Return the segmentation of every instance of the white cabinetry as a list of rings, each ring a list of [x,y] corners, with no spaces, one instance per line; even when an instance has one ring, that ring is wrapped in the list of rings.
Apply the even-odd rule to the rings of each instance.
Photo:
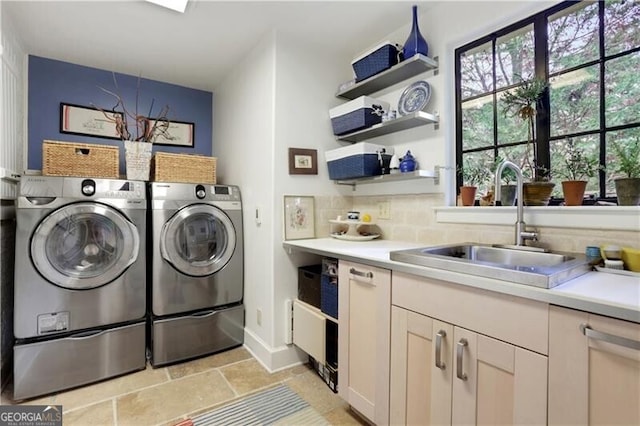
[[[391,303],[390,270],[339,260],[339,283],[338,306],[339,311],[338,346],[338,387],[340,396],[348,402],[355,410],[375,424],[387,424],[389,420],[389,354],[391,314],[390,309]]]
[[[584,424],[605,424],[636,425],[640,424],[640,324],[632,323],[574,310],[552,306],[550,312],[549,375],[549,425]]]
[[[394,272],[392,288],[392,314],[390,388],[390,424],[545,424],[547,417],[547,342],[548,308],[545,304],[475,289],[466,288],[449,283]]]
[[[320,310],[308,304],[296,299],[293,303],[293,343],[320,363],[324,364],[326,360],[326,326],[325,322],[327,318]]]

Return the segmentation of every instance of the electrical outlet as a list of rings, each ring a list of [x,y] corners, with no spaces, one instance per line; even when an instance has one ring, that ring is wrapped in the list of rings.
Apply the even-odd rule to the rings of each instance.
[[[257,325],[260,326],[262,325],[262,310],[258,308],[257,310],[256,317]]]
[[[391,219],[390,206],[390,202],[388,201],[385,201],[378,203],[378,218],[381,219]]]

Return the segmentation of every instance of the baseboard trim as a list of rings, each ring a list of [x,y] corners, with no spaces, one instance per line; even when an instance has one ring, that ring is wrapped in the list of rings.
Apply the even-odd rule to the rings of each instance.
[[[306,363],[308,359],[308,355],[299,349],[294,345],[285,345],[274,348],[268,345],[256,335],[249,330],[245,328],[244,333],[244,346],[252,355],[265,369],[271,373],[275,372],[301,364]]]

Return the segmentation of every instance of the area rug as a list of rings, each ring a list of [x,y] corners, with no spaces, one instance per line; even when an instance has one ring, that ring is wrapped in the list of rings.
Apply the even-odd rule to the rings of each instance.
[[[221,407],[210,412],[199,415],[179,423],[180,426],[196,426],[259,425],[329,425],[327,421],[303,399],[286,385],[279,385],[275,387],[264,390]]]

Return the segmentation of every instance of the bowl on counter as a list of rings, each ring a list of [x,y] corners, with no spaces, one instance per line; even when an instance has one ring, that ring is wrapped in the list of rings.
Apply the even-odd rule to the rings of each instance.
[[[620,247],[616,245],[604,245],[602,246],[601,247],[601,255],[603,259],[617,260],[621,259],[622,253],[621,254],[622,251]]]

